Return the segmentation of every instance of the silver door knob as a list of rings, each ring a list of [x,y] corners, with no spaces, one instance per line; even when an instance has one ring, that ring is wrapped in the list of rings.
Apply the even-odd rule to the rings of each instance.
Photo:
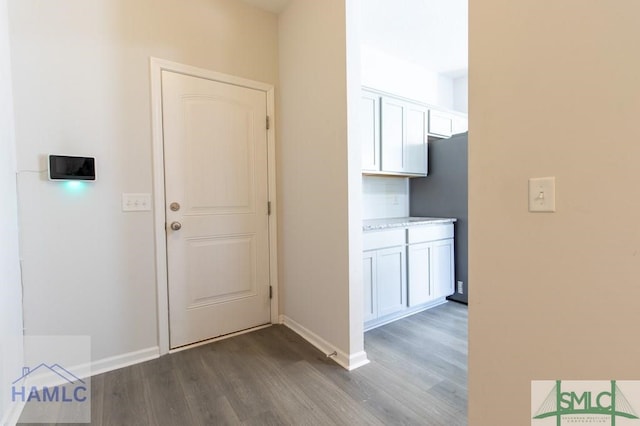
[[[176,231],[180,230],[182,226],[180,222],[175,221],[171,223],[170,226],[172,230]]]

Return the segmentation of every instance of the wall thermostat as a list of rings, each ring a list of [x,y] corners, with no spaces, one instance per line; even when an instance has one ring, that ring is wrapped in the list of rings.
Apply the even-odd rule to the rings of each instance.
[[[95,166],[95,157],[84,157],[53,155],[49,155],[48,161],[49,179],[54,181],[61,180],[72,180],[95,181],[96,179]]]

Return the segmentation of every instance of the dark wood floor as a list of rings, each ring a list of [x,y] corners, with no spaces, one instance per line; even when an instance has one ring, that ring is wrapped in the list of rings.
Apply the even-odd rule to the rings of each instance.
[[[451,302],[365,333],[365,347],[371,363],[348,373],[284,326],[274,326],[239,336],[162,357],[158,359],[93,377],[91,382],[92,424],[99,425],[432,425],[467,425],[467,310],[466,306]]]

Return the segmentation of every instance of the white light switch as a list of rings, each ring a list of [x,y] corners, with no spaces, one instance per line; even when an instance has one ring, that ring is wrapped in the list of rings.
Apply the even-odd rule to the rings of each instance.
[[[542,178],[529,178],[529,212],[555,212],[555,177],[546,177]]]
[[[151,195],[148,193],[122,193],[122,211],[151,211]]]

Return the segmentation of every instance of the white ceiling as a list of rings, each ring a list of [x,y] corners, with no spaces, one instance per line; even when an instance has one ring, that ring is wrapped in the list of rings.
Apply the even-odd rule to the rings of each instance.
[[[465,74],[468,67],[468,0],[362,0],[362,43],[387,54],[416,64],[435,72],[447,74],[453,77]]]
[[[362,16],[362,43],[386,54],[421,66],[429,70],[455,77],[466,74],[468,66],[468,0],[361,0]],[[277,14],[284,9],[289,0],[242,0],[245,2]]]

